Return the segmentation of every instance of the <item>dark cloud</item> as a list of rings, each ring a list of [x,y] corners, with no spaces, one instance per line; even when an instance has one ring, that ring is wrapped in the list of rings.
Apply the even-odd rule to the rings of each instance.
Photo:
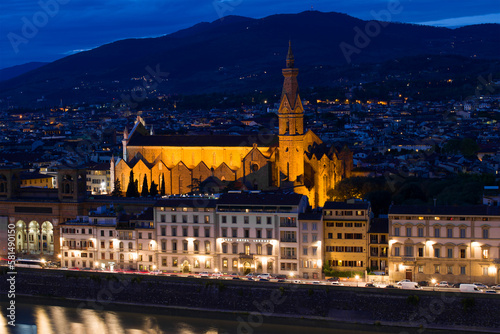
[[[1,1],[0,6],[0,67],[6,67],[31,61],[52,61],[76,50],[88,49],[117,40],[132,37],[160,36],[188,27],[203,21],[211,22],[225,15],[238,15],[259,18],[278,13],[295,13],[312,9],[328,12],[333,11],[346,13],[352,16],[367,20],[373,18],[371,12],[386,9],[390,1],[384,0],[355,0],[347,1],[313,0],[309,1],[299,0],[278,1],[260,0],[187,0],[178,1],[158,0],[40,0],[18,0],[14,1]],[[400,5],[403,10],[391,19],[395,22],[470,22],[470,20],[442,20],[469,17],[475,17],[479,22],[484,15],[500,13],[500,6],[498,0],[477,0],[473,2],[462,2],[458,6],[455,0],[401,0]],[[40,3],[57,3],[58,9],[46,16],[47,20],[38,27],[38,31],[27,38],[23,32],[25,21],[33,22],[44,18],[44,10],[40,7]]]

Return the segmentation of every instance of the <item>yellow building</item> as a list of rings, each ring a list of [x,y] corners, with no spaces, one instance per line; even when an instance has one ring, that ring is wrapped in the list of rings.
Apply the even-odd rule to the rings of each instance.
[[[262,190],[291,189],[300,194],[306,195],[313,207],[321,206],[327,200],[329,191],[333,189],[336,182],[350,175],[352,167],[352,152],[346,147],[339,151],[332,147],[328,147],[311,131],[304,131],[304,112],[299,93],[297,79],[298,69],[294,67],[294,57],[289,46],[285,69],[283,69],[284,81],[280,107],[278,111],[279,127],[278,135],[263,133],[253,137],[249,136],[214,135],[205,136],[153,135],[151,131],[147,132],[145,123],[139,116],[131,132],[125,129],[124,133],[122,158],[111,162],[111,181],[120,180],[122,192],[127,190],[131,169],[141,191],[145,174],[150,186],[152,180],[159,186],[165,180],[166,194],[183,194],[193,191],[204,181],[208,179],[217,184],[221,181],[240,181],[254,189]]]
[[[323,208],[324,236],[325,254],[325,263],[335,270],[344,271],[364,271],[368,264],[368,230],[370,222],[371,207],[369,202],[347,201],[349,202],[326,202]]]
[[[28,187],[49,188],[53,188],[53,177],[52,175],[42,174],[35,172],[22,172],[21,174],[20,172],[21,187]]]
[[[409,279],[413,281],[446,281],[454,283],[470,283],[479,282],[485,284],[498,284],[500,280],[500,207],[480,205],[459,207],[451,206],[391,206],[389,213],[389,269],[390,279],[396,281],[403,279]]]

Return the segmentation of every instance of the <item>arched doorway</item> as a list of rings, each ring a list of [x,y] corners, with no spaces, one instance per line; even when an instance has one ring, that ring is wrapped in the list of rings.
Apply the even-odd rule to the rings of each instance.
[[[40,228],[39,223],[35,221],[31,221],[29,224],[28,229],[28,248],[29,252],[36,253],[40,252]]]
[[[191,266],[187,260],[184,260],[181,266],[181,271],[184,273],[189,273],[191,271],[190,268]]]
[[[19,252],[26,252],[27,250],[27,241],[26,228],[26,224],[25,222],[20,220],[16,224],[16,251]]]
[[[243,264],[243,274],[246,275],[251,272],[251,264],[247,261],[246,260]]]
[[[53,227],[52,223],[48,221],[45,221],[42,225],[41,230],[42,248],[42,252],[47,253],[53,254],[54,250],[54,244]]]

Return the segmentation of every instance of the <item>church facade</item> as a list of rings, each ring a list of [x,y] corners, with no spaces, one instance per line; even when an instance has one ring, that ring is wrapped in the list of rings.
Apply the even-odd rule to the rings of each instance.
[[[134,173],[140,192],[145,175],[150,186],[153,180],[158,186],[165,182],[165,194],[183,194],[208,188],[217,191],[232,181],[238,182],[250,189],[291,191],[308,196],[310,205],[314,207],[322,206],[326,200],[331,199],[329,193],[338,181],[350,176],[352,167],[352,152],[346,147],[339,151],[324,144],[319,137],[311,131],[304,131],[304,110],[300,98],[297,79],[298,69],[294,67],[294,56],[289,46],[285,67],[282,71],[284,80],[280,106],[278,111],[279,131],[277,135],[264,134],[250,137],[229,135],[190,136],[170,135],[154,135],[147,130],[145,122],[139,117],[130,133],[125,128],[123,142],[123,157],[111,161],[111,181],[120,180],[122,192],[128,188],[130,170]]]

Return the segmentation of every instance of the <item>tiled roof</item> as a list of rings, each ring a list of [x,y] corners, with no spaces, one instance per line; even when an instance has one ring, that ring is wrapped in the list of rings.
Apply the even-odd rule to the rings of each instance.
[[[281,193],[275,193],[261,192],[257,193],[247,192],[243,192],[239,193],[228,193],[221,195],[216,205],[299,205],[303,195],[293,193],[289,194]]]
[[[359,202],[353,203],[339,202],[327,201],[329,202],[325,202],[323,209],[332,210],[358,210],[362,209],[366,210],[369,208],[370,204],[369,202]]]
[[[129,146],[153,146],[188,147],[204,146],[223,147],[232,147],[247,146],[251,147],[255,142],[258,146],[265,147],[276,146],[278,137],[274,135],[256,136],[219,135],[198,135],[194,136],[178,135],[159,135],[145,136],[135,133],[127,144]]]
[[[215,208],[216,201],[215,199],[211,199],[199,197],[195,198],[196,197],[188,197],[184,198],[168,198],[159,200],[155,203],[154,207],[175,207],[175,208],[179,207],[202,208]]]

